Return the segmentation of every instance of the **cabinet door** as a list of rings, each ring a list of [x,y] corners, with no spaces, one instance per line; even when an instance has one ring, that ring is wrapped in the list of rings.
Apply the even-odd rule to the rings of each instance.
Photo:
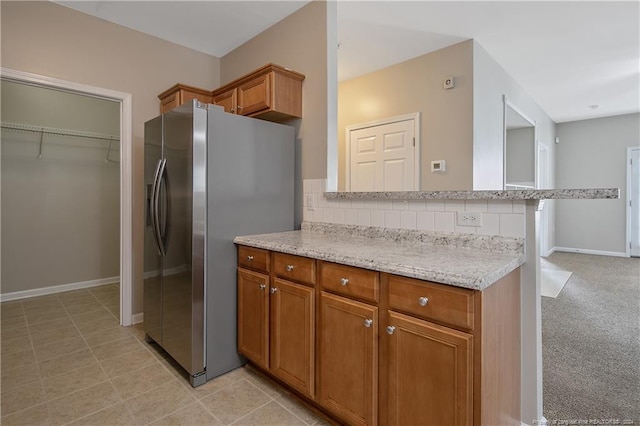
[[[378,360],[378,334],[377,330],[378,308],[342,297],[321,292],[321,321],[319,334],[320,354],[320,381],[319,388],[320,404],[350,425],[372,425],[377,423],[378,382],[377,378]]]
[[[250,115],[259,111],[271,108],[272,100],[271,74],[264,74],[243,84],[238,87],[238,114],[245,115]]]
[[[268,368],[269,316],[269,278],[265,275],[238,268],[238,351],[258,365],[266,369]]]
[[[212,103],[216,105],[223,106],[225,112],[236,113],[237,104],[237,89],[234,88],[219,94],[215,95],[212,99]]]
[[[181,100],[181,92],[177,91],[161,99],[160,105],[160,109],[161,115],[169,111],[178,106],[182,103]]]
[[[389,326],[394,328],[387,328],[388,348],[388,394],[386,399],[389,419],[385,423],[391,425],[472,425],[472,336],[462,332],[390,311],[389,316]]]
[[[271,289],[270,303],[271,329],[270,369],[273,374],[299,391],[313,398],[314,394],[314,362],[315,336],[314,329],[315,315],[314,300],[315,289],[278,279],[274,279]]]

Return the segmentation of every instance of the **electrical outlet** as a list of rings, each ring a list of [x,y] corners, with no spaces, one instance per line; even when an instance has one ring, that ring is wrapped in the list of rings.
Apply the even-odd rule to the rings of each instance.
[[[315,211],[316,209],[315,195],[313,194],[307,194],[307,203],[306,203],[308,212],[309,211]]]
[[[457,212],[457,226],[482,226],[482,212]]]

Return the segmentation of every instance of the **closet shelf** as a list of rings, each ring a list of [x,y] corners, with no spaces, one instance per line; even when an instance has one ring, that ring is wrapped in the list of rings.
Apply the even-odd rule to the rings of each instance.
[[[90,132],[79,131],[75,130],[54,128],[48,127],[30,125],[14,123],[2,122],[0,126],[4,129],[35,132],[35,133],[60,135],[76,137],[114,141],[118,141],[120,140],[119,136]]]

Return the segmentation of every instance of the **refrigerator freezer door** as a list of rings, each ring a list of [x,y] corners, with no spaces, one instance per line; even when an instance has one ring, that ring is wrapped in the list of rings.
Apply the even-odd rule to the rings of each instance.
[[[162,346],[191,376],[196,375],[204,370],[203,326],[204,328],[203,299],[204,286],[202,266],[197,266],[197,259],[204,256],[204,243],[202,237],[198,237],[198,233],[203,234],[204,230],[198,230],[205,225],[193,219],[205,215],[206,205],[197,202],[202,197],[194,196],[194,190],[205,186],[205,182],[197,182],[205,177],[196,171],[194,164],[206,159],[194,156],[195,145],[206,145],[206,128],[197,129],[196,119],[203,115],[206,124],[206,112],[191,105],[186,105],[164,114],[164,144],[163,151],[166,162],[161,193],[165,199],[159,203],[165,208],[161,215],[162,240],[166,245],[166,254],[164,258],[162,286],[163,336]]]
[[[144,325],[147,335],[161,345],[162,343],[162,257],[159,248],[154,221],[154,188],[157,182],[159,167],[162,157],[162,117],[158,117],[145,123],[144,179],[145,185],[145,213],[144,246]]]

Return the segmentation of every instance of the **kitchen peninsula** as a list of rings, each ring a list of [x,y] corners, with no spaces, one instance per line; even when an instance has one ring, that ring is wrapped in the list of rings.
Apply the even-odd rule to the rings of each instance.
[[[306,216],[301,231],[238,237],[234,241],[238,244],[239,350],[256,365],[340,420],[352,424],[411,424],[420,421],[442,424],[520,424],[531,401],[541,405],[540,292],[537,268],[535,214],[539,199],[563,198],[618,199],[618,189],[521,191],[452,191],[401,193],[314,193],[312,185],[305,185],[305,201],[308,192],[319,197],[318,205],[333,211],[331,216]],[[459,209],[478,210],[478,200],[514,200],[507,214],[515,212],[524,220],[522,236],[484,235],[458,232],[449,233],[323,222],[324,217],[345,217],[337,210],[354,208],[350,200],[359,208],[375,210],[409,200],[444,200]]]

